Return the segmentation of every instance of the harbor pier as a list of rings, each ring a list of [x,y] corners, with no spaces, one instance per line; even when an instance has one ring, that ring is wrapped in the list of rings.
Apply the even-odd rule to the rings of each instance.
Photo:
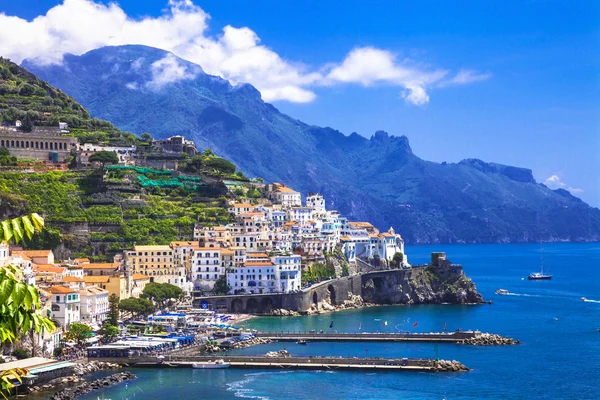
[[[302,340],[316,342],[419,342],[442,343],[461,343],[462,341],[475,339],[483,335],[481,332],[475,331],[456,332],[420,333],[345,333],[310,331],[302,332],[257,332],[256,336],[262,338],[280,341],[295,341]]]
[[[216,359],[222,359],[225,363],[230,364],[230,368],[247,369],[272,369],[283,370],[287,369],[320,370],[379,370],[397,372],[461,372],[470,370],[458,361],[450,361],[427,359],[390,358],[325,357],[315,356],[304,357],[232,356],[216,356],[191,356],[179,357],[175,356],[153,357],[131,357],[124,359],[111,359],[110,362],[125,363],[130,366],[154,368],[192,368],[193,363],[198,363],[212,361]]]

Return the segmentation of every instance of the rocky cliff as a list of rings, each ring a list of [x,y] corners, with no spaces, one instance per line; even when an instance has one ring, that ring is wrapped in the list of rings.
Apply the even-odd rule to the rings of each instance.
[[[478,304],[483,302],[483,297],[477,290],[473,281],[465,276],[460,266],[449,267],[446,268],[432,267],[417,268],[410,270],[399,270],[395,273],[377,274],[370,274],[363,276],[362,291],[362,298],[366,303],[387,304],[440,304],[444,303],[457,304]]]

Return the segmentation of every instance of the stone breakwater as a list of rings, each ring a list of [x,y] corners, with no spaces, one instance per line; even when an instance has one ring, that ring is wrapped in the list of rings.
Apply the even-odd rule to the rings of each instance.
[[[440,371],[457,372],[469,371],[470,369],[463,364],[455,360],[450,361],[446,360],[439,360],[435,362],[434,366],[436,371]]]
[[[272,310],[271,315],[274,316],[289,316],[312,315],[344,310],[351,309],[356,309],[366,307],[376,306],[376,304],[366,303],[360,295],[356,295],[351,292],[348,292],[348,300],[344,300],[343,303],[336,305],[332,305],[330,295],[325,297],[322,301],[312,305],[306,312],[300,312],[284,309],[278,309]]]
[[[90,382],[85,382],[73,388],[67,388],[58,392],[51,397],[51,400],[74,400],[78,397],[97,389],[105,388],[123,381],[135,379],[135,375],[129,372],[121,372]]]
[[[457,342],[458,344],[473,345],[516,345],[520,344],[520,340],[516,340],[509,337],[503,337],[497,334],[489,334],[485,333],[475,337],[467,339],[462,340]]]

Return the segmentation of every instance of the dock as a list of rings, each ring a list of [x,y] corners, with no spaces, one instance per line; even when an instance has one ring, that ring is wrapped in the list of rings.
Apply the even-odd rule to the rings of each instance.
[[[153,368],[192,368],[193,363],[212,361],[220,358],[231,366],[228,368],[247,369],[303,370],[348,370],[352,371],[371,370],[376,370],[396,372],[461,372],[470,370],[465,366],[457,361],[438,361],[430,359],[419,359],[397,358],[393,359],[379,358],[335,357],[278,357],[256,356],[228,356],[214,355],[212,356],[188,356],[184,357],[166,356],[162,359],[155,357],[131,357],[122,361],[131,366]]]
[[[309,332],[256,332],[257,337],[280,341],[293,341],[304,340],[308,342],[418,342],[441,343],[460,343],[465,340],[472,340],[484,334],[477,331],[456,332],[420,333],[355,333]]]

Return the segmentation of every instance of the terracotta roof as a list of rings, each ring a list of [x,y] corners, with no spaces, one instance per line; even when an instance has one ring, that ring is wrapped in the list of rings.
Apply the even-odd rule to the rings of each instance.
[[[367,222],[349,222],[350,227],[351,226],[362,227],[373,227],[373,225],[371,223]]]
[[[170,246],[180,247],[184,247],[197,246],[199,242],[195,241],[175,241],[177,242],[172,242],[171,241]]]
[[[294,190],[284,186],[279,186],[281,187],[277,187],[276,191],[284,193],[299,193]]]
[[[136,273],[138,274],[133,274],[132,277],[133,280],[138,280],[149,279],[149,276],[142,274]]]
[[[53,294],[60,294],[77,293],[77,291],[63,286],[53,286],[45,290]]]
[[[270,262],[264,261],[252,261],[248,260],[244,263],[246,267],[263,266],[273,266],[273,263],[269,261]]]
[[[347,236],[343,236],[339,239],[342,241],[351,241],[351,239]]]
[[[139,246],[138,245],[134,246],[134,251],[169,251],[171,250],[170,246],[166,245],[153,245]]]
[[[76,258],[75,261],[77,261],[79,263],[85,263],[85,262],[89,263],[91,261],[87,258]]]
[[[222,249],[219,247],[194,247],[193,250],[196,251],[219,251]]]
[[[23,250],[19,251],[13,251],[13,256],[15,254],[14,253],[23,254],[27,255],[29,257],[44,257],[48,256],[53,252],[50,250]]]
[[[47,272],[60,274],[64,273],[65,269],[66,268],[60,267],[56,267],[52,265],[36,265],[38,266],[34,267],[34,272]]]
[[[221,249],[221,255],[233,255],[234,253],[234,251],[233,250],[225,249]]]
[[[110,276],[84,276],[83,278],[84,282],[89,283],[108,283],[110,279]]]
[[[91,269],[115,269],[119,267],[120,263],[116,262],[112,262],[114,263],[93,263],[81,265],[84,270]]]
[[[237,203],[232,205],[233,208],[254,208],[255,206],[251,204],[247,203]]]
[[[248,252],[247,257],[252,258],[265,258],[269,256],[265,253],[249,253]]]
[[[66,276],[63,278],[63,282],[67,282],[65,283],[72,282],[83,282],[83,280],[79,278],[72,276]]]

